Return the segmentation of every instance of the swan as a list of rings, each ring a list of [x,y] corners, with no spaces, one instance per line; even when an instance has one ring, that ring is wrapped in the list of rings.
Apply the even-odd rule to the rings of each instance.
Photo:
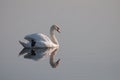
[[[47,35],[40,33],[36,33],[30,34],[25,36],[24,39],[25,39],[29,42],[26,43],[21,41],[18,42],[25,48],[39,48],[48,47],[46,48],[55,47],[59,47],[59,44],[55,36],[55,31],[59,32],[60,34],[60,28],[56,25],[52,25],[50,29],[50,39]]]

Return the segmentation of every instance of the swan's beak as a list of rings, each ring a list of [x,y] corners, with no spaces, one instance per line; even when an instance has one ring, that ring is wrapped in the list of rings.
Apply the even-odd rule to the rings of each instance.
[[[60,29],[58,29],[57,30],[60,34]]]

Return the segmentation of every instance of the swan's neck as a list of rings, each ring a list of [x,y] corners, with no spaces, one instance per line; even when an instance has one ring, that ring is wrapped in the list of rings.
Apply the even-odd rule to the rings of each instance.
[[[55,30],[54,29],[50,29],[50,36],[51,40],[54,44],[59,45],[54,33]]]

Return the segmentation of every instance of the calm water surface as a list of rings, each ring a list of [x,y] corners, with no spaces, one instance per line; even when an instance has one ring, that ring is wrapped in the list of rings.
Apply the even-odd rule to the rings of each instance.
[[[53,0],[51,1],[41,1],[13,0],[2,0],[0,3],[1,16],[0,21],[0,76],[0,80],[119,80],[120,78],[120,40],[120,23],[119,25],[120,17],[120,12],[118,2],[118,0],[96,0],[98,1],[92,0],[83,1],[71,0],[68,5],[68,0],[61,0],[57,2]],[[25,50],[21,52],[23,48],[19,43],[19,39],[24,41],[24,36],[27,34],[39,32],[49,35],[49,30],[50,26],[56,22],[61,28],[61,33],[56,33],[57,38],[61,47],[57,50]],[[44,53],[44,55],[40,55],[39,53]],[[52,55],[48,55],[52,53]]]

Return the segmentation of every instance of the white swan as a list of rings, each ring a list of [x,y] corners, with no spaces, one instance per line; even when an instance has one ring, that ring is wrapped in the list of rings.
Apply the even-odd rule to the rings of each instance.
[[[55,36],[54,32],[56,31],[60,33],[60,28],[56,25],[52,25],[50,29],[50,38],[47,36],[43,34],[39,33],[30,34],[25,36],[24,39],[28,40],[28,42],[27,43],[20,41],[19,41],[22,46],[26,48],[37,48],[50,47],[59,47],[59,44]]]

